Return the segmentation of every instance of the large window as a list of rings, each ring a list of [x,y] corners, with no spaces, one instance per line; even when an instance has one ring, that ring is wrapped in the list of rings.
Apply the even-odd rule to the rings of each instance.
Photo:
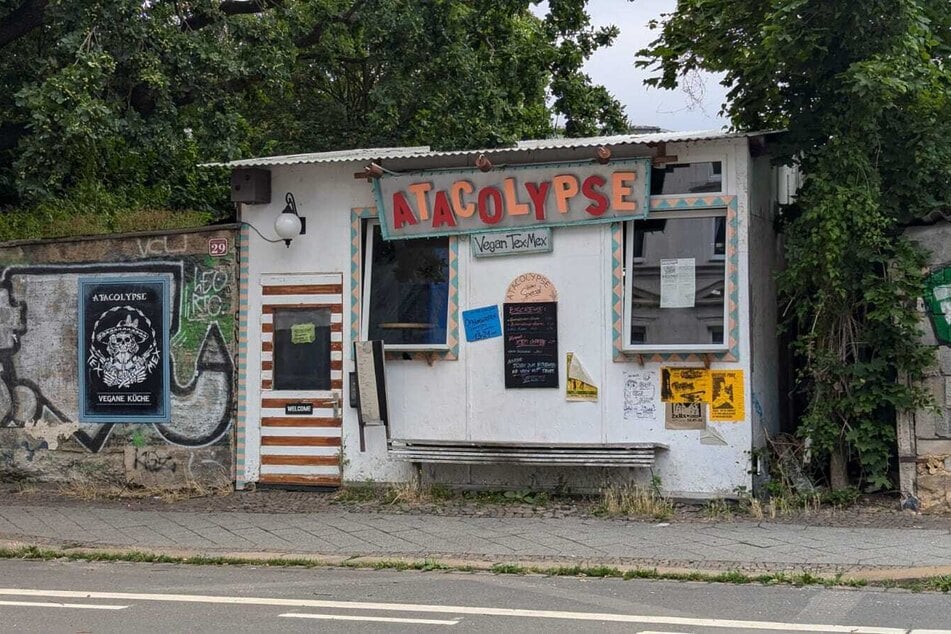
[[[681,164],[670,164],[652,168],[651,175],[651,195],[661,195],[703,193],[718,193],[723,191],[722,174],[722,161],[709,161],[707,162],[696,162]]]
[[[279,308],[274,311],[273,358],[273,390],[331,390],[330,361],[330,309],[293,308]]]
[[[725,209],[686,212],[653,212],[648,219],[627,222],[625,241],[625,283],[626,287],[625,348],[632,351],[721,351],[726,349],[723,335],[727,318],[726,293],[726,234]]]
[[[394,240],[384,241],[378,223],[372,222],[365,225],[363,263],[363,333],[367,340],[382,340],[390,349],[423,350],[443,349],[447,344],[447,333],[449,278],[449,237]]]

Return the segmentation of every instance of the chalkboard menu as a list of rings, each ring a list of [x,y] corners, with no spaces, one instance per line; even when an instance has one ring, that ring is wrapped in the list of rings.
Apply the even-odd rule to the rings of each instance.
[[[505,388],[555,388],[559,386],[557,338],[557,302],[533,302],[529,303],[503,303],[504,348]]]

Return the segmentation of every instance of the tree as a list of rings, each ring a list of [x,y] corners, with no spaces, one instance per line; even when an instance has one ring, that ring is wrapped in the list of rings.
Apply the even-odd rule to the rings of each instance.
[[[845,486],[849,459],[855,458],[864,482],[872,489],[888,486],[889,459],[894,445],[894,411],[918,407],[927,400],[922,390],[897,379],[920,379],[931,353],[919,345],[914,300],[921,292],[921,256],[901,235],[902,223],[938,208],[951,209],[951,17],[946,0],[680,0],[676,11],[657,24],[660,36],[639,54],[638,65],[659,71],[650,84],[672,89],[685,74],[700,70],[725,73],[724,85],[731,87],[724,109],[738,130],[787,129],[779,159],[799,166],[805,178],[795,205],[784,213],[787,269],[779,279],[786,323],[796,334],[795,348],[801,363],[799,387],[807,404],[798,431],[828,461],[832,486]]]
[[[529,0],[207,0],[142,2],[138,0],[0,0],[0,118],[0,204],[24,206],[46,199],[91,192],[118,200],[117,205],[199,208],[224,205],[221,175],[195,170],[197,162],[235,159],[254,153],[317,151],[367,145],[430,144],[441,149],[499,145],[551,132],[554,113],[566,116],[568,134],[613,133],[627,125],[620,104],[583,74],[580,67],[593,51],[612,42],[616,28],[592,28],[582,0],[551,0],[546,17],[532,15]]]

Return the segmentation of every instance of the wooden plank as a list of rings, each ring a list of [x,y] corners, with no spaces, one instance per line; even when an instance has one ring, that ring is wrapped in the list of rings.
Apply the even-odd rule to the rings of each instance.
[[[260,476],[259,482],[263,484],[307,485],[316,486],[325,486],[338,487],[341,483],[341,477],[321,476],[283,475],[277,475],[269,474]]]
[[[341,285],[330,285],[325,284],[321,285],[297,285],[275,286],[264,286],[262,295],[304,295],[327,294],[342,294],[343,290]]]
[[[335,466],[339,465],[339,459],[338,455],[328,456],[283,455],[263,455],[261,458],[261,464],[270,465],[287,465],[310,466]]]
[[[307,437],[285,436],[262,436],[261,441],[261,445],[272,446],[341,446],[341,437]]]
[[[333,408],[333,399],[309,398],[263,398],[261,404],[261,408],[269,408],[282,409],[289,404],[308,403],[312,404],[314,408]]]
[[[337,428],[341,427],[342,423],[341,419],[337,418],[313,417],[264,417],[261,421],[262,427],[312,427]]]
[[[276,309],[286,308],[289,309],[325,309],[330,311],[331,313],[342,314],[342,304],[334,303],[299,303],[295,304],[267,305],[269,304],[262,305],[262,312],[265,314],[273,314]]]

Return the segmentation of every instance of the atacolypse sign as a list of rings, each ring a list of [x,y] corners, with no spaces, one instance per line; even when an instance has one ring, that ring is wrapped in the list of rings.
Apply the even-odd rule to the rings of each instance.
[[[170,418],[169,374],[168,351],[169,279],[163,276],[131,277],[82,277],[79,281],[79,375],[80,379],[79,418],[81,422],[168,422]]]
[[[387,174],[373,181],[383,234],[386,239],[411,238],[602,222],[614,222],[644,217],[648,211],[650,166],[649,159],[630,159],[601,165],[595,162],[571,163],[504,167],[484,172],[469,169]]]

